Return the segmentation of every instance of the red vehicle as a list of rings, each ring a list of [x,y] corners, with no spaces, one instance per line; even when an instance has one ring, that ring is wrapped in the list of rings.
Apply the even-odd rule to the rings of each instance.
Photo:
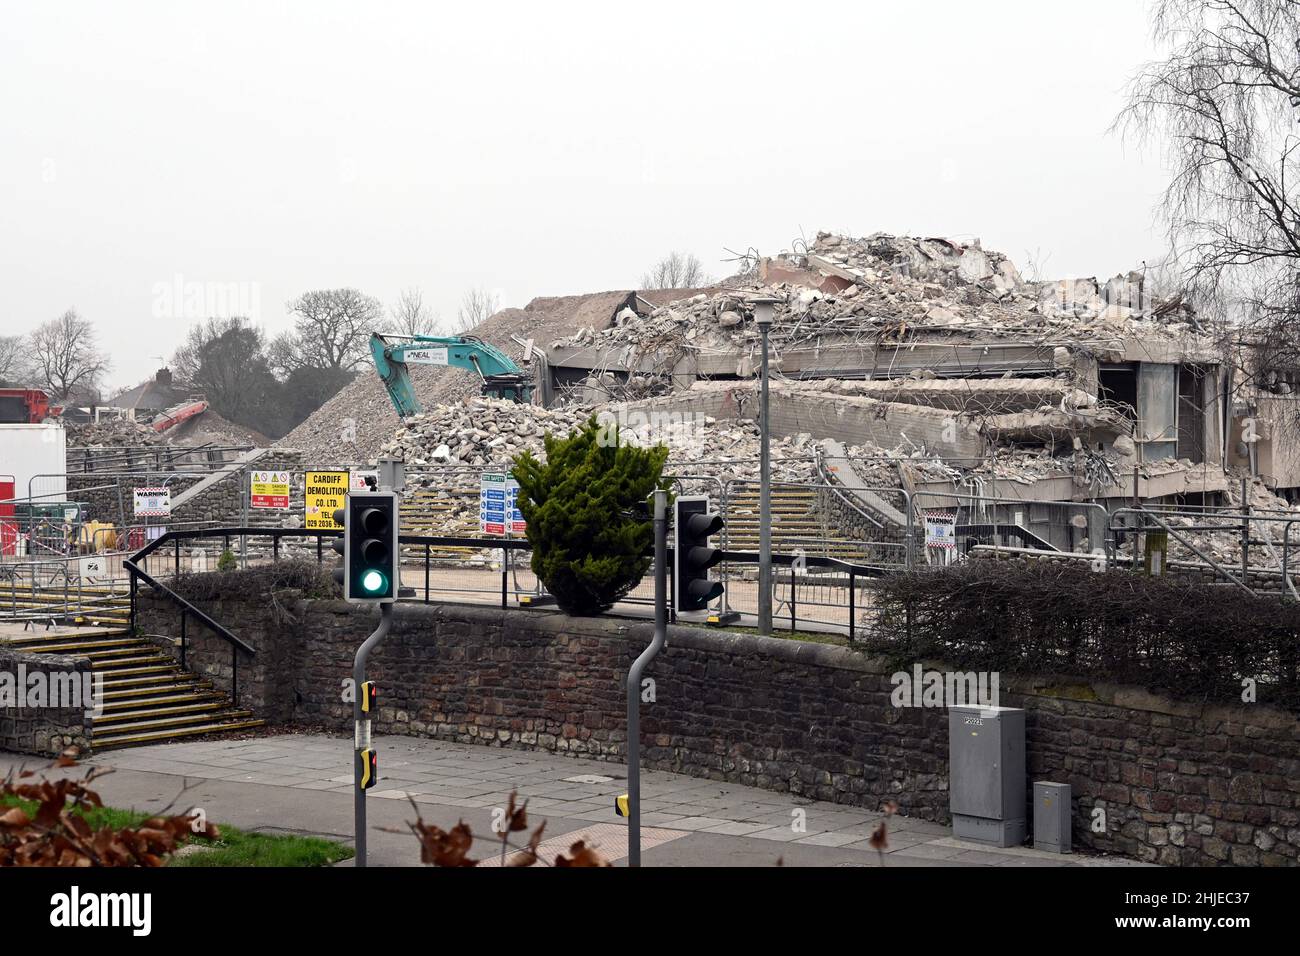
[[[38,389],[0,388],[0,423],[15,424],[38,424],[61,411],[60,407],[52,406],[46,392]]]
[[[15,491],[15,483],[13,475],[0,475],[0,555],[12,556],[17,554],[17,544],[19,532],[18,524],[14,517],[15,511],[14,497]]]

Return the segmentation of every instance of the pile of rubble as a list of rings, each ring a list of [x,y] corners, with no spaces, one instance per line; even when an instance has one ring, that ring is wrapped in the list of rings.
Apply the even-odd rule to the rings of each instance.
[[[859,240],[820,232],[811,249],[762,261],[749,285],[674,300],[643,317],[630,309],[622,310],[608,329],[585,328],[551,344],[556,348],[594,348],[611,352],[623,366],[651,369],[641,382],[629,382],[619,397],[661,392],[677,364],[692,352],[741,351],[738,377],[753,375],[753,354],[761,336],[752,316],[756,299],[778,299],[770,339],[774,350],[831,347],[862,338],[877,343],[903,343],[931,336],[977,336],[1046,343],[1064,340],[1104,354],[1121,337],[1135,335],[1174,337],[1202,331],[1192,310],[1182,300],[1156,301],[1146,292],[1143,277],[1136,273],[1117,276],[1102,285],[1095,279],[1027,283],[1007,257],[974,243],[876,234]]]
[[[625,418],[608,411],[568,406],[552,409],[480,397],[438,407],[409,419],[380,450],[380,455],[401,458],[414,481],[422,483],[421,469],[432,483],[444,480],[443,466],[506,467],[526,449],[544,460],[543,434],[567,435],[593,415],[603,432],[623,443],[644,447],[662,443],[670,449],[668,472],[726,479],[758,480],[760,433],[753,421],[721,421],[708,417],[664,424]],[[771,438],[772,476],[777,482],[807,482],[817,480],[816,441],[810,434]],[[870,476],[895,487],[899,481],[897,467],[885,452],[875,447],[855,446],[847,450],[852,458],[880,462],[878,476],[875,465],[862,465]]]
[[[149,446],[165,444],[164,438],[147,426],[125,418],[105,418],[96,423],[69,423],[66,427],[66,440],[69,447],[103,447],[112,448]]]
[[[1066,474],[1073,479],[1076,486],[1100,492],[1121,482],[1124,469],[1130,460],[1110,452],[1096,452],[1081,448],[1067,454],[1055,454],[1049,449],[1004,448],[994,448],[984,459],[959,467],[949,464],[939,457],[915,452],[908,454],[896,449],[885,453],[905,468],[914,481],[950,481],[955,487],[966,486],[981,487],[985,493],[993,495],[999,481],[1029,486],[1045,479]]]
[[[556,436],[567,435],[589,417],[590,413],[576,406],[547,409],[540,406],[480,397],[458,403],[436,406],[424,413],[410,417],[380,449],[379,457],[394,457],[404,461],[408,470],[431,466],[466,465],[472,466],[507,465],[525,450],[543,456],[543,436],[548,432]]]

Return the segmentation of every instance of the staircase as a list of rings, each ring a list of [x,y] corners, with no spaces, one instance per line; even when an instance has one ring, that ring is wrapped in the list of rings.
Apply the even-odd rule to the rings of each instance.
[[[801,551],[808,555],[824,556],[851,562],[863,562],[868,556],[869,543],[838,536],[836,531],[819,512],[819,492],[817,488],[775,485],[771,491],[771,537],[773,553],[791,554]],[[734,551],[759,551],[759,490],[757,483],[732,486],[724,526],[724,549]]]
[[[182,669],[174,659],[152,642],[132,636],[125,627],[88,627],[51,634],[3,638],[5,645],[28,653],[68,655],[89,658],[95,675],[102,674],[103,712],[92,719],[92,747],[95,751],[139,744],[163,742],[205,734],[258,727],[265,723],[247,710],[237,708],[226,693],[215,689],[212,683]]]
[[[124,626],[129,623],[130,605],[129,592],[108,586],[96,585],[69,588],[66,599],[62,588],[46,587],[33,588],[32,584],[19,584],[9,581],[0,583],[0,620],[42,620],[52,617],[60,619],[69,618],[78,625],[110,626]]]
[[[440,489],[423,488],[408,492],[402,500],[400,515],[401,532],[405,534],[427,536],[480,536],[479,513],[480,492],[478,488],[462,487],[449,487]],[[440,559],[460,559],[479,555],[480,549],[467,547],[443,546],[430,549],[431,558]]]

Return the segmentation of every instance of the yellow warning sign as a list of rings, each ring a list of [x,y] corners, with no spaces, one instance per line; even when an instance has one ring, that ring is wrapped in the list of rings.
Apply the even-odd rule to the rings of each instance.
[[[304,527],[308,529],[331,530],[341,530],[341,526],[335,523],[333,519],[334,510],[345,506],[348,487],[349,475],[348,471],[308,471],[305,477],[305,516]]]

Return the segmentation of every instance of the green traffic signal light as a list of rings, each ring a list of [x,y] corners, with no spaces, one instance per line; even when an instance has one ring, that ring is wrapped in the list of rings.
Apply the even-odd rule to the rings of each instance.
[[[391,492],[351,492],[348,498],[344,536],[346,572],[343,576],[345,585],[344,595],[347,600],[368,602],[377,601],[388,602],[396,599],[397,584],[401,582],[398,554],[398,496]]]

